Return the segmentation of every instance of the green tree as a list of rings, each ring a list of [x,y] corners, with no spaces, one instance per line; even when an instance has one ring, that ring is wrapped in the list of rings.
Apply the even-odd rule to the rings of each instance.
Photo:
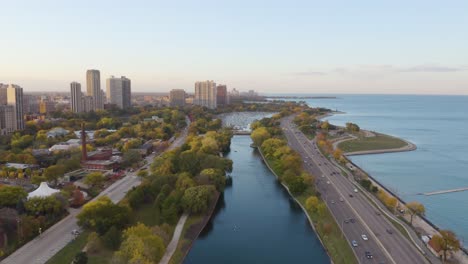
[[[461,246],[460,242],[456,236],[455,233],[449,230],[441,230],[438,232],[440,233],[433,236],[432,239],[443,251],[444,255],[444,260],[447,260],[447,252],[452,251],[456,251],[460,250]]]
[[[88,262],[88,258],[86,252],[80,252],[76,254],[72,262],[72,264],[87,264]]]
[[[96,230],[99,234],[103,234],[107,232],[112,226],[116,226],[118,228],[123,228],[129,221],[130,213],[130,209],[126,206],[115,204],[106,196],[100,196],[97,200],[90,202],[83,206],[82,211],[77,215],[78,223],[81,227],[87,228],[92,230]]]
[[[63,176],[65,172],[65,166],[60,164],[58,165],[52,165],[45,169],[44,174],[44,175],[47,180],[47,181],[57,183],[55,182],[59,179],[58,178]]]
[[[424,205],[416,201],[414,201],[406,204],[406,206],[408,209],[411,217],[410,222],[412,226],[413,216],[415,215],[424,216],[425,214],[425,209]]]
[[[138,224],[127,229],[123,233],[123,241],[120,247],[119,251],[115,252],[115,258],[124,263],[158,263],[165,251],[164,241],[158,236],[152,233],[151,229],[143,224],[139,223]]]
[[[61,199],[59,195],[54,195],[46,197],[36,197],[30,198],[26,201],[24,205],[27,212],[31,215],[40,215],[57,216],[62,214],[65,210],[67,206],[66,201],[67,200]]]
[[[27,197],[27,193],[22,187],[16,186],[8,186],[0,185],[0,207],[15,207],[19,202]]]
[[[87,246],[86,244],[87,252],[88,252],[92,254],[99,252],[101,249],[101,241],[98,234],[96,232],[92,232],[88,235],[87,240]]]
[[[200,213],[204,212],[208,209],[209,203],[213,194],[214,194],[216,190],[214,186],[210,185],[202,185],[188,188],[184,193],[182,200],[182,205],[184,209],[188,212],[195,213]]]
[[[113,251],[117,250],[120,246],[122,238],[122,234],[121,231],[114,226],[112,226],[102,237],[102,241],[104,245],[105,246],[109,249]]]
[[[104,183],[105,179],[102,173],[100,172],[92,172],[85,176],[84,183],[94,188],[95,187],[100,187]]]
[[[327,209],[326,205],[324,205],[326,204],[322,202],[317,205],[317,210],[318,214],[322,217],[325,216]]]
[[[271,137],[270,133],[268,131],[265,127],[258,127],[258,128],[253,131],[252,130],[251,136],[252,140],[256,146],[261,146],[264,141]]]

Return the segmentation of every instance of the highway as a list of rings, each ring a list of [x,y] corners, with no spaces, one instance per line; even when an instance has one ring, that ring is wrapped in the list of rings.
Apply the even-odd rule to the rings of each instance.
[[[314,140],[309,140],[303,133],[298,130],[292,122],[294,116],[289,116],[281,120],[281,126],[288,141],[289,146],[295,150],[301,155],[304,162],[304,168],[317,178],[316,183],[317,189],[343,231],[344,235],[349,243],[354,240],[358,243],[357,247],[351,246],[360,264],[361,263],[395,263],[410,264],[429,263],[426,259],[411,242],[401,234],[360,191],[355,192],[356,188],[350,180],[343,176],[341,170],[333,164],[319,152]],[[373,255],[373,259],[367,259],[365,252],[368,251]],[[367,241],[361,237],[363,234],[367,236]]]
[[[59,222],[45,231],[39,236],[29,242],[17,250],[1,262],[5,264],[42,264],[46,262],[76,237],[70,233],[73,229],[80,230],[77,224],[76,215],[82,210],[81,209],[70,209],[70,214]],[[138,170],[135,170],[135,172],[129,173],[124,177],[111,185],[98,195],[94,200],[101,196],[106,195],[115,203],[123,199],[123,198],[128,191],[135,186],[137,186],[142,182],[136,174]],[[180,135],[171,145],[167,150],[171,150],[182,145],[185,141],[188,130],[186,127]],[[156,155],[152,154],[145,158],[148,165],[144,165],[141,167],[146,167],[151,164]],[[187,121],[187,127],[191,124]]]

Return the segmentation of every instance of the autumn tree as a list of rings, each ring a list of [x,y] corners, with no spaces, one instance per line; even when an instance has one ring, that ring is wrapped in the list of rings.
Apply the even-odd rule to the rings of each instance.
[[[307,210],[314,211],[316,210],[318,205],[319,205],[319,199],[315,196],[310,196],[306,201],[306,206]]]
[[[411,218],[410,222],[412,226],[413,216],[415,215],[424,216],[425,214],[425,209],[424,205],[416,201],[414,201],[406,204],[407,209],[408,208]]]
[[[92,230],[96,230],[100,234],[104,234],[113,226],[120,228],[124,227],[129,221],[130,212],[130,208],[126,206],[115,204],[106,196],[100,196],[97,200],[90,202],[83,206],[83,208],[79,214],[77,215],[78,223],[81,227],[87,228]]]
[[[130,227],[123,232],[123,240],[121,245],[119,251],[115,252],[114,257],[118,262],[127,263],[158,263],[165,251],[164,241],[158,236],[154,234],[150,228],[141,223],[140,223],[135,226]]]
[[[337,148],[336,148],[333,153],[333,156],[335,160],[340,160],[341,156],[342,158],[343,152],[341,149]]]
[[[264,141],[271,137],[270,133],[268,131],[265,127],[260,127],[256,129],[251,133],[251,137],[253,141],[256,146],[261,146]]]
[[[433,236],[432,239],[436,245],[437,245],[443,250],[444,256],[444,260],[448,259],[447,258],[447,252],[452,251],[456,251],[460,250],[461,246],[460,242],[453,231],[447,230],[441,230],[438,232],[440,233]]]
[[[56,182],[60,176],[61,178],[64,174],[66,169],[64,165],[59,164],[57,165],[52,165],[45,169],[44,173],[44,177],[50,182],[52,181],[56,183]]]
[[[92,188],[99,187],[102,185],[105,179],[102,173],[100,172],[92,172],[85,176],[84,181],[84,183],[92,187]]]

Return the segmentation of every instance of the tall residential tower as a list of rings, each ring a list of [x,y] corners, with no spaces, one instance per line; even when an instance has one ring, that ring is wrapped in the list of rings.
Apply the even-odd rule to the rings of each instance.
[[[204,106],[211,109],[215,109],[217,106],[217,92],[216,83],[213,81],[204,81],[202,82],[196,82],[195,85],[195,94],[193,103],[196,105]]]
[[[15,129],[18,130],[23,130],[24,128],[23,102],[23,88],[17,85],[11,84],[7,87],[7,104],[13,106],[14,110],[14,121],[16,126]]]
[[[112,76],[106,80],[106,88],[107,102],[115,105],[121,109],[125,109],[131,106],[131,80],[123,76],[119,78]]]
[[[70,84],[71,94],[71,101],[70,99],[71,108],[72,112],[77,113],[83,112],[83,96],[81,90],[81,84],[77,82],[73,82]]]
[[[87,70],[86,76],[87,86],[87,95],[93,97],[93,101],[94,107],[95,110],[104,109],[104,103],[100,82],[100,74],[99,70],[95,70],[93,69],[91,70]]]

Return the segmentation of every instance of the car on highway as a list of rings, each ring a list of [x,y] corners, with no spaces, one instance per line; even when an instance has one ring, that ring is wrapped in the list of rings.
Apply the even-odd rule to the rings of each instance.
[[[363,240],[367,241],[368,239],[368,237],[364,234],[361,235],[361,236]]]
[[[321,177],[324,178],[325,176],[323,173]]]
[[[330,201],[332,202],[330,203],[335,204],[335,201],[333,200]]]
[[[365,251],[365,255],[367,259],[372,259],[373,257],[373,255],[369,252],[371,251]]]
[[[73,229],[71,232],[71,234],[76,236],[79,235],[79,231],[77,229]]]
[[[330,184],[330,181],[325,182],[328,184]]]
[[[356,240],[352,240],[352,246],[354,247],[358,247],[358,244]]]
[[[354,190],[355,193],[358,193],[358,191],[356,187]]]
[[[380,216],[382,214],[378,211],[374,212],[376,213],[376,215]]]
[[[352,194],[348,194],[350,195],[348,196],[352,198],[354,196]]]
[[[339,199],[340,202],[344,202],[344,200],[341,196]]]
[[[393,234],[393,231],[390,229],[386,229],[386,232],[389,234]]]
[[[349,219],[351,223],[355,223],[355,219],[353,218],[351,218]]]
[[[345,219],[344,222],[345,223],[349,223],[349,219]]]

